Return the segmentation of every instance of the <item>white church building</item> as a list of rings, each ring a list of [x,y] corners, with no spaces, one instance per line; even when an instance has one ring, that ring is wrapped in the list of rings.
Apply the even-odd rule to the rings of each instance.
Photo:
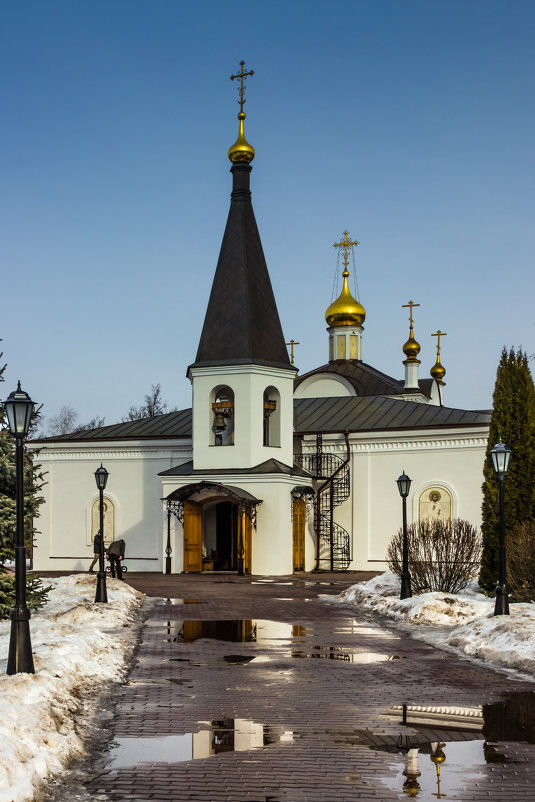
[[[329,362],[299,377],[288,355],[251,202],[250,179],[254,150],[245,139],[242,104],[238,139],[229,151],[233,183],[229,213],[195,361],[186,370],[192,386],[193,408],[30,442],[47,476],[33,562],[37,570],[87,570],[92,554],[93,538],[99,526],[99,499],[93,472],[102,464],[110,474],[104,497],[104,540],[125,539],[127,567],[134,571],[179,572],[229,571],[259,575],[285,575],[305,570],[383,570],[387,546],[400,525],[401,503],[394,480],[404,471],[413,479],[407,505],[409,522],[428,517],[463,518],[480,525],[482,475],[490,414],[449,408],[443,404],[445,370],[440,362],[440,331],[437,342],[437,360],[428,379],[418,378],[420,347],[414,338],[411,300],[409,338],[403,347],[405,375],[400,381],[363,362],[363,324],[366,312],[348,289],[348,255],[353,245],[346,232],[340,244],[344,265],[342,293],[326,312],[329,340]]]

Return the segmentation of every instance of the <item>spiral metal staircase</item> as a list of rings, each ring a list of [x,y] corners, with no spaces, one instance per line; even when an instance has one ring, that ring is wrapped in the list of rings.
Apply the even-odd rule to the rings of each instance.
[[[316,491],[315,518],[315,530],[318,537],[318,568],[328,568],[332,571],[344,571],[348,569],[351,559],[351,535],[341,526],[334,522],[334,509],[345,501],[350,496],[350,479],[349,456],[344,460],[336,454],[323,452],[321,435],[317,435],[316,453],[295,455],[295,461],[311,474],[315,480],[323,482]]]

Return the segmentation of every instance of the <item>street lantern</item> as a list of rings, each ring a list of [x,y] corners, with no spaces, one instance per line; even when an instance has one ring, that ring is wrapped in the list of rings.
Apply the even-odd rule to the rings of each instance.
[[[499,475],[507,473],[511,451],[504,443],[503,445],[501,437],[499,443],[495,445],[491,451],[491,455],[495,472]]]
[[[411,578],[408,566],[408,550],[407,527],[406,500],[409,493],[412,480],[403,472],[396,481],[400,495],[402,499],[403,527],[403,549],[402,562],[401,585],[400,599],[403,599],[412,597]]]
[[[99,565],[99,570],[97,574],[97,581],[95,598],[95,602],[100,602],[107,603],[107,596],[106,579],[104,557],[104,504],[103,493],[106,486],[109,474],[102,464],[94,473],[97,488],[99,491],[99,514],[100,534]]]
[[[8,421],[9,428],[12,435],[17,438],[25,438],[28,434],[32,413],[35,405],[28,394],[21,389],[21,385],[19,380],[17,390],[12,392],[4,403]]]
[[[410,488],[412,480],[404,473],[397,479],[398,490],[402,498],[407,498]]]
[[[32,652],[29,622],[31,615],[26,602],[26,550],[24,540],[24,439],[28,434],[32,413],[35,405],[28,394],[22,390],[19,380],[17,388],[4,403],[10,431],[15,438],[16,496],[16,534],[15,557],[15,604],[10,613],[11,630],[6,674],[11,675],[17,673],[35,673]]]
[[[105,490],[109,473],[102,465],[95,472],[95,478],[97,487],[99,490]]]
[[[500,437],[499,443],[490,451],[498,482],[499,490],[499,537],[498,560],[499,577],[496,589],[496,595],[494,615],[509,615],[509,605],[506,570],[505,522],[504,507],[504,478],[508,468],[511,451],[502,441]]]

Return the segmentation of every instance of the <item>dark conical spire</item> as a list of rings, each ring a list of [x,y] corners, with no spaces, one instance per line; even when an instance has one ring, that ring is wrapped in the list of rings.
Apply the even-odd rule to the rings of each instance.
[[[249,182],[251,167],[248,163],[236,162],[231,169],[233,176],[233,188],[228,218],[196,358],[195,367],[218,365],[257,364],[295,370],[290,363],[251,201]]]

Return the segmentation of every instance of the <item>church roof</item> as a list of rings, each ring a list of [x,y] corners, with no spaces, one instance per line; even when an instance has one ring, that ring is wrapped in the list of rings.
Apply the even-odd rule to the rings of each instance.
[[[36,442],[82,441],[91,440],[127,440],[187,437],[192,437],[192,409],[185,409],[151,417],[104,426],[89,430],[81,430],[66,434],[43,438],[39,438]]]
[[[252,168],[249,164],[237,163],[231,169],[233,176],[233,188],[230,208],[194,367],[242,364],[259,364],[294,370],[290,363],[251,201],[249,186],[249,176]]]
[[[295,432],[299,434],[353,431],[380,431],[478,425],[489,425],[490,411],[470,411],[379,396],[308,398],[294,400],[295,422]],[[157,416],[100,427],[95,429],[38,439],[33,443],[69,442],[192,438],[192,412],[190,408]],[[213,470],[193,471],[193,464],[189,461],[160,475],[230,474],[261,473],[282,473],[290,475],[305,475],[300,468],[289,466],[273,458],[252,468],[225,470]]]
[[[331,373],[344,377],[354,388],[358,396],[397,395],[404,393],[404,381],[395,379],[359,360],[335,360],[297,377],[294,386],[297,387],[307,378],[318,374]],[[424,379],[419,382],[421,392],[430,398],[433,379]],[[411,395],[416,391],[411,390]]]
[[[280,474],[292,476],[303,476],[310,477],[309,473],[301,467],[296,465],[290,466],[277,460],[272,458],[258,465],[248,468],[222,469],[211,469],[193,470],[193,461],[189,461],[177,466],[159,473],[158,476],[220,475],[271,474]]]
[[[457,427],[477,425],[488,425],[490,418],[490,411],[469,411],[392,398],[359,396],[361,397],[338,397],[302,399],[294,399],[295,423],[295,430],[297,434],[337,432],[349,431],[354,432],[400,430],[445,427]]]

